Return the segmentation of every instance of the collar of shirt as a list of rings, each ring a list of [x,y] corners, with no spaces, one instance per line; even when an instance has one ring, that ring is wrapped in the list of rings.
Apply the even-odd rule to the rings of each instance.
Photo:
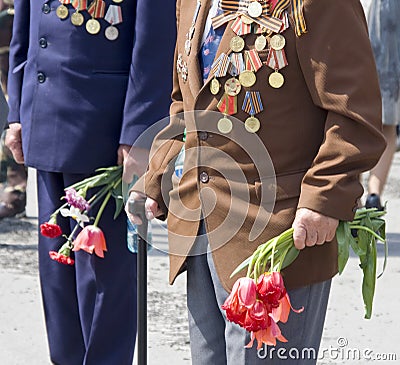
[[[217,15],[220,0],[213,0],[212,4],[210,8],[203,33],[202,40],[202,45],[203,45],[210,31],[212,24],[212,23],[211,19]]]

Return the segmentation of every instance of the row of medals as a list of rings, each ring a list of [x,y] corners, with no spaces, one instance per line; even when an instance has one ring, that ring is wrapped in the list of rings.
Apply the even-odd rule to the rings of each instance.
[[[95,35],[99,33],[101,29],[101,25],[99,21],[94,18],[90,18],[86,23],[86,29],[89,34]],[[81,12],[75,11],[71,16],[71,22],[73,25],[78,27],[83,25],[85,19]],[[119,31],[115,26],[111,25],[106,28],[105,33],[106,38],[110,40],[116,40],[119,35]],[[69,15],[69,10],[67,6],[62,4],[57,7],[56,12],[57,16],[62,20],[65,20]],[[122,3],[124,0],[113,0],[114,3]]]
[[[249,70],[240,71],[239,80],[234,76],[226,81],[224,86],[224,90],[227,95],[235,97],[240,93],[242,87],[251,88],[257,82],[256,72]],[[268,32],[265,32],[257,37],[254,46],[256,51],[260,52],[264,50],[269,42],[270,49],[277,51],[283,50],[286,44],[284,36],[280,34],[271,35],[264,35]],[[249,25],[253,23],[253,18],[257,18],[262,14],[263,10],[261,3],[257,1],[253,1],[248,6],[247,12],[250,17],[241,14],[241,19],[244,23]],[[185,52],[188,57],[191,49],[191,42],[195,29],[195,25],[200,6],[200,1],[198,1],[192,24],[189,30],[185,44]],[[268,80],[271,87],[278,89],[282,87],[285,81],[283,76],[277,68],[270,75]],[[241,36],[237,35],[231,39],[230,44],[231,52],[238,53],[242,52],[246,46],[245,41]],[[259,119],[252,115],[245,120],[245,129],[251,133],[257,133],[261,125]],[[233,125],[230,119],[224,113],[224,117],[217,122],[217,127],[220,132],[226,134],[231,132]],[[177,61],[178,73],[180,73],[184,82],[186,82],[188,76],[187,63],[183,61],[181,53]],[[213,95],[217,95],[220,91],[221,85],[217,77],[215,75],[210,84],[210,90]]]
[[[242,87],[249,88],[255,85],[257,78],[255,71],[245,70],[239,74],[238,80],[236,77],[232,77],[227,80],[224,85],[224,90],[227,95],[232,96],[237,96],[241,91]],[[254,47],[258,51],[262,51],[266,48],[268,43],[273,50],[280,51],[285,47],[286,41],[283,35],[279,34],[272,35],[274,36],[259,35],[256,39]],[[277,70],[273,71],[268,78],[269,85],[277,90],[284,85],[285,80],[283,75]],[[260,120],[253,115],[251,115],[244,123],[246,130],[251,133],[257,133],[261,126]],[[224,134],[227,134],[231,132],[233,127],[232,121],[226,115],[217,122],[217,127],[220,132]],[[246,46],[245,41],[241,36],[236,36],[231,39],[230,44],[231,51],[237,53],[242,52]],[[217,95],[220,91],[221,85],[218,79],[215,76],[210,83],[210,90],[213,95]],[[245,21],[250,18],[243,17],[241,19]]]

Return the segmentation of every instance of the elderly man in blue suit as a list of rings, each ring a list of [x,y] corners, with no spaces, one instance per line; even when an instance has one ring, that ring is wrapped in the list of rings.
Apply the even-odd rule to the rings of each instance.
[[[171,0],[16,0],[12,43],[10,48],[9,99],[9,127],[7,142],[16,160],[38,170],[39,223],[43,223],[58,206],[65,187],[92,174],[97,168],[128,162],[136,175],[144,172],[146,151],[136,146],[128,155],[131,146],[142,132],[168,113],[175,34],[175,2]],[[136,329],[136,256],[128,251],[126,245],[126,215],[113,220],[114,207],[109,203],[100,223],[107,239],[108,251],[104,260],[81,251],[75,253],[75,266],[64,266],[50,260],[48,252],[60,248],[61,240],[39,237],[39,262],[41,285],[51,359],[57,365],[132,365]],[[70,230],[70,223],[65,218],[62,228],[64,232]]]

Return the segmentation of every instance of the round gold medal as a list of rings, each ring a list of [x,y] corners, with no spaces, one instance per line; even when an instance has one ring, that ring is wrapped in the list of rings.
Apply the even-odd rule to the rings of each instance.
[[[93,35],[94,35],[100,32],[101,26],[99,21],[93,18],[91,19],[89,19],[86,24],[86,28],[87,32]]]
[[[253,116],[248,118],[247,118],[245,122],[245,129],[250,133],[256,133],[260,128],[260,123],[259,119]]]
[[[281,35],[280,34],[276,34],[270,39],[270,43],[271,47],[275,50],[282,50],[285,46],[286,42],[285,38]]]
[[[277,89],[282,87],[284,84],[285,80],[283,75],[277,71],[275,72],[273,72],[269,77],[269,82],[270,86]]]
[[[264,50],[267,44],[267,41],[265,36],[261,35],[257,37],[255,41],[255,48],[257,51],[261,51]]]
[[[244,39],[239,36],[236,36],[232,38],[230,42],[230,48],[231,48],[233,52],[240,52],[244,49],[245,43]]]
[[[240,93],[241,89],[241,85],[239,81],[235,78],[234,77],[227,80],[224,86],[225,92],[230,96],[236,96]]]
[[[113,0],[114,3],[121,3],[124,1],[122,0]]]
[[[256,74],[252,71],[248,70],[244,70],[246,71],[241,72],[239,76],[239,81],[241,85],[248,88],[253,86],[256,82],[257,78],[256,79]]]
[[[252,19],[249,17],[245,15],[242,15],[241,18],[242,22],[245,24],[249,25],[253,23],[254,22],[253,19]]]
[[[226,117],[220,119],[217,124],[218,131],[224,134],[227,134],[231,132],[233,127],[233,125],[231,121]]]
[[[71,15],[71,23],[76,26],[81,26],[84,22],[84,17],[80,12],[76,12]]]
[[[257,1],[254,1],[250,3],[247,10],[249,15],[254,18],[255,18],[259,17],[262,13],[263,9],[261,4]]]
[[[61,4],[61,5],[57,7],[56,12],[57,16],[61,19],[66,19],[68,17],[69,13],[68,9],[65,5]]]
[[[213,95],[217,95],[219,93],[221,85],[217,78],[213,78],[211,81],[210,86],[210,90]]]

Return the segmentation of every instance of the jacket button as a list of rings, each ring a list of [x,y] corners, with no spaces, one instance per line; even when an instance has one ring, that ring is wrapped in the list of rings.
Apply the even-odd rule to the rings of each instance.
[[[205,172],[204,171],[200,173],[200,181],[203,183],[207,183],[209,180],[209,175]]]
[[[50,13],[51,9],[49,4],[48,3],[44,3],[46,4],[43,4],[42,8],[42,12],[45,14],[46,14]]]
[[[208,132],[204,131],[200,131],[198,135],[199,135],[199,139],[203,141],[206,141],[207,140],[209,136]]]
[[[41,48],[47,48],[48,43],[46,39],[46,38],[43,37],[39,39],[39,44]]]
[[[44,83],[46,79],[46,77],[44,73],[43,72],[39,72],[37,75],[37,79],[39,83]]]

